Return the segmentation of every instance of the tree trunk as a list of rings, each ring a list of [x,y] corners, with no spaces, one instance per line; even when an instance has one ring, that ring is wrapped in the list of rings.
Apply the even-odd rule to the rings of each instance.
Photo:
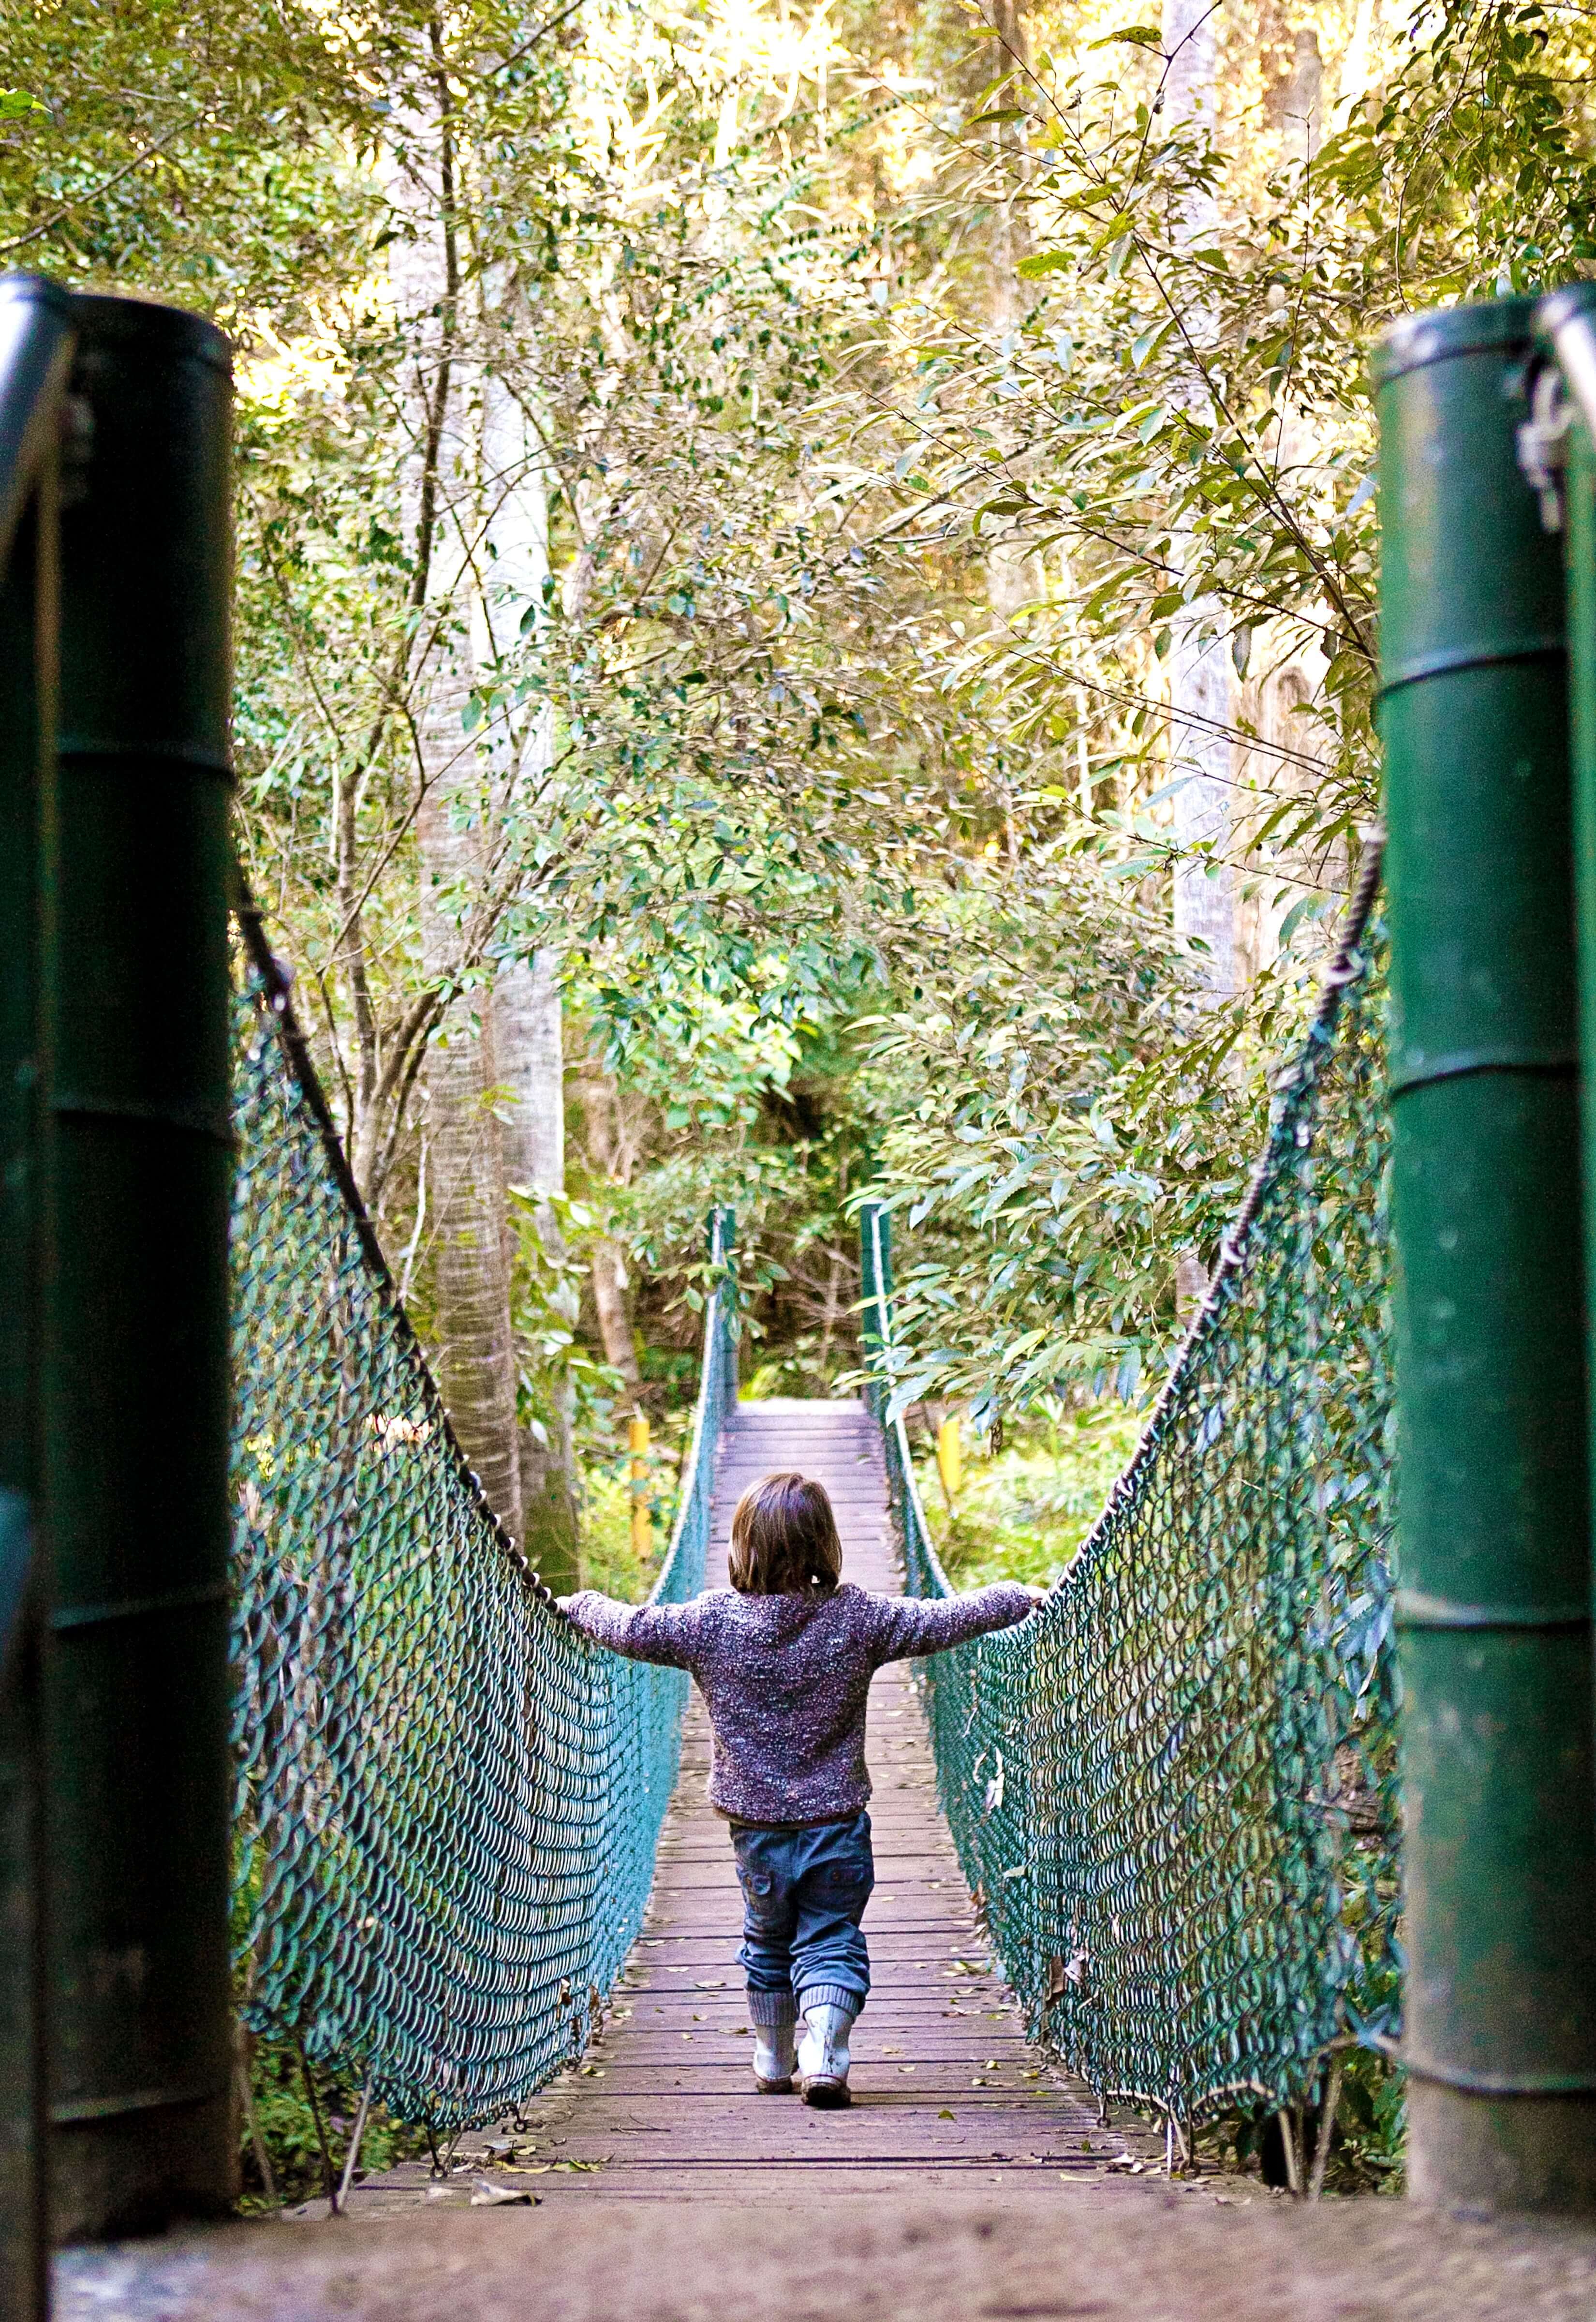
[[[495,997],[495,1020],[506,1096],[506,1114],[502,1131],[506,1181],[511,1187],[542,1194],[564,1192],[564,1115],[561,1007],[554,953],[541,949],[530,964],[515,964],[500,975]],[[577,1586],[578,1513],[572,1425],[573,1398],[568,1376],[557,1383],[546,1443],[527,1425],[519,1430],[518,1450],[526,1553],[552,1586],[562,1589]],[[551,1260],[563,1260],[566,1248],[558,1215],[546,1201],[534,1211],[535,1231]]]
[[[606,1360],[619,1375],[623,1383],[623,1407],[629,1412],[642,1409],[642,1380],[637,1354],[625,1254],[619,1244],[605,1239],[595,1245],[591,1263],[591,1278],[596,1312]]]
[[[1215,1000],[1231,994],[1236,987],[1236,879],[1229,860],[1232,836],[1231,667],[1222,607],[1210,598],[1192,600],[1173,623],[1168,668],[1171,708],[1170,778],[1181,781],[1171,804],[1177,854],[1173,880],[1175,931],[1199,945],[1199,972]],[[1213,124],[1217,50],[1211,0],[1164,0],[1162,38],[1167,59],[1163,111],[1170,125],[1205,133]],[[1208,230],[1214,217],[1212,197],[1196,193],[1188,198],[1177,230],[1189,242]],[[1171,540],[1170,561],[1179,571],[1192,551],[1189,536],[1177,530]],[[1207,386],[1194,379],[1189,398],[1193,408],[1207,407]],[[1199,315],[1188,319],[1198,345],[1207,337]]]
[[[461,278],[456,235],[455,160],[447,79],[438,60],[436,112],[407,151],[395,190],[415,223],[414,238],[395,243],[394,283],[415,343],[409,415],[413,450],[403,482],[407,527],[415,543],[420,621],[412,683],[421,789],[416,821],[424,974],[449,1001],[428,1053],[425,1072],[433,1226],[431,1234],[440,1385],[458,1437],[490,1504],[517,1541],[523,1532],[516,1431],[516,1370],[510,1323],[506,1209],[498,1126],[488,1097],[497,1080],[490,990],[479,991],[479,1021],[473,1031],[468,998],[451,992],[472,942],[467,925],[483,906],[485,772],[463,724],[474,678],[469,607],[470,541],[475,532],[473,477],[464,420]]]
[[[510,813],[530,818],[547,812],[544,792],[552,767],[552,721],[549,704],[536,687],[517,700],[522,684],[538,672],[539,620],[548,575],[547,498],[541,445],[506,381],[489,370],[481,380],[479,482],[485,553],[473,613],[478,663],[497,680],[499,696],[488,725],[490,758]],[[503,1085],[502,1145],[506,1184],[539,1194],[564,1193],[564,1111],[561,1010],[557,954],[544,949],[500,971],[493,1000],[497,1065]],[[526,1554],[552,1587],[577,1586],[578,1498],[570,1379],[557,1378],[544,1439],[528,1422],[518,1430],[518,1458]],[[566,1254],[558,1215],[545,1200],[534,1211],[535,1230],[547,1256],[557,1264]],[[485,317],[484,343],[508,343],[501,317]],[[518,329],[530,331],[530,317],[517,315]]]
[[[1193,944],[1196,964],[1213,1001],[1236,991],[1237,959],[1236,882],[1231,862],[1233,784],[1231,666],[1221,608],[1213,599],[1198,598],[1174,617],[1168,661],[1170,779],[1180,782],[1171,802],[1176,853],[1173,880],[1173,928]],[[1213,128],[1217,50],[1211,0],[1163,0],[1162,41],[1166,61],[1163,100],[1168,126],[1205,133]],[[1175,1293],[1178,1326],[1189,1327],[1208,1292],[1208,1275],[1199,1251],[1188,1247],[1175,1254]],[[1190,242],[1210,228],[1216,210],[1210,195],[1190,194],[1176,225],[1179,238]],[[1180,575],[1193,550],[1189,533],[1174,529],[1169,549],[1172,580]],[[1205,381],[1192,379],[1188,407],[1207,411],[1208,398]],[[1187,316],[1187,329],[1199,347],[1207,336],[1200,314]]]
[[[1017,269],[1028,245],[1023,195],[1026,159],[1023,122],[1004,122],[996,130],[1001,178],[994,196],[990,254],[990,308],[994,327],[1004,335],[1017,328],[1024,303]],[[987,594],[990,609],[1005,623],[1038,595],[1040,577],[1033,553],[1021,537],[998,540],[987,558]],[[999,70],[1007,67],[1010,82],[999,101],[1001,105],[1024,105],[1031,92],[1026,72],[1029,63],[1028,37],[1019,0],[995,0],[992,17]],[[1002,798],[1008,852],[1012,857],[1016,848],[1009,782],[1004,782]]]
[[[497,1084],[492,993],[485,985],[474,995],[481,1010],[474,1037],[465,998],[456,1001],[433,1041],[425,1066],[433,1225],[432,1233],[439,1381],[457,1434],[491,1504],[518,1543],[524,1534],[516,1421],[516,1367],[510,1320],[506,1205],[499,1127],[488,1094]],[[420,733],[424,764],[432,780],[416,824],[422,866],[423,955],[429,972],[445,977],[459,950],[459,932],[446,900],[481,874],[474,830],[454,827],[446,770],[451,726],[455,754],[461,746],[460,710],[470,687],[440,672]]]

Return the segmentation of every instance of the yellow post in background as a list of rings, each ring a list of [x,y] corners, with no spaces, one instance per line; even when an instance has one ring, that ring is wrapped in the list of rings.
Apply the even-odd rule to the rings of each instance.
[[[936,1458],[942,1487],[951,1511],[962,1479],[960,1422],[954,1417],[948,1417],[939,1427],[936,1439]]]
[[[634,1552],[641,1559],[646,1557],[652,1546],[652,1524],[648,1496],[648,1456],[650,1442],[650,1425],[647,1417],[634,1414],[629,1422],[628,1439],[631,1459],[631,1535]]]

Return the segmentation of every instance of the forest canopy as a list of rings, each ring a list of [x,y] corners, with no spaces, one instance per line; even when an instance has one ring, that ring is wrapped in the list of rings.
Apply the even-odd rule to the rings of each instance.
[[[691,1385],[709,1205],[735,1209],[746,1380],[822,1393],[857,1364],[852,1205],[872,1190],[894,1208],[909,1400],[963,1406],[977,1427],[1111,1394],[1135,1401],[1158,1376],[1263,1133],[1271,1071],[1293,1036],[1379,791],[1370,717],[1377,530],[1365,351],[1400,312],[1575,277],[1593,257],[1589,15],[1574,8],[1373,0],[1169,0],[1156,23],[1122,5],[790,5],[790,0],[269,1],[248,8],[42,0],[0,32],[0,242],[9,267],[205,311],[233,337],[236,360],[238,839],[242,871],[287,960],[356,1175],[483,1478],[512,1528],[558,1554],[584,1460],[610,1451],[618,1414],[678,1408]]]

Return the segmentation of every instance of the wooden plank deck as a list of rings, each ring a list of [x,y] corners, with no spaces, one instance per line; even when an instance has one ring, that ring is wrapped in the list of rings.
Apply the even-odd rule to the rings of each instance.
[[[797,2097],[759,2097],[753,2088],[738,1949],[742,1906],[727,1828],[706,1802],[708,1722],[695,1693],[686,1731],[681,1780],[663,1833],[651,1909],[606,2024],[582,2063],[542,2092],[509,2153],[503,2129],[491,2141],[466,2139],[457,2160],[460,2189],[432,2187],[432,2198],[469,2199],[470,2180],[560,2199],[751,2199],[761,2191],[834,2189],[860,2194],[963,2182],[1034,2190],[1121,2174],[1131,2158],[1149,2175],[1162,2158],[1161,2140],[1128,2122],[1103,2129],[1091,2093],[1053,2069],[1028,2043],[981,1934],[938,1806],[927,1732],[907,1664],[881,1670],[871,1690],[869,1749],[877,1883],[864,1922],[872,1960],[872,1994],[853,2037],[852,2107],[840,2113],[811,2110]],[[733,1508],[744,1487],[775,1468],[795,1468],[825,1483],[836,1508],[847,1576],[872,1588],[897,1588],[880,1436],[860,1403],[775,1401],[741,1405],[724,1444],[713,1511],[709,1575],[721,1576]],[[406,2170],[359,2188],[352,2207],[367,2212],[416,2183]]]

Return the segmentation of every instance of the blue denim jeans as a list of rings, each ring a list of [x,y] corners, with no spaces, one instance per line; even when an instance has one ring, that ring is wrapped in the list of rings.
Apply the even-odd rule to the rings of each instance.
[[[860,1923],[874,1883],[870,1817],[862,1812],[853,1817],[810,1826],[731,1825],[744,1905],[743,1941],[739,1956],[747,1978],[751,2016],[756,2024],[790,2023],[803,2008],[828,2003],[857,2016],[871,1988],[868,1951]]]

